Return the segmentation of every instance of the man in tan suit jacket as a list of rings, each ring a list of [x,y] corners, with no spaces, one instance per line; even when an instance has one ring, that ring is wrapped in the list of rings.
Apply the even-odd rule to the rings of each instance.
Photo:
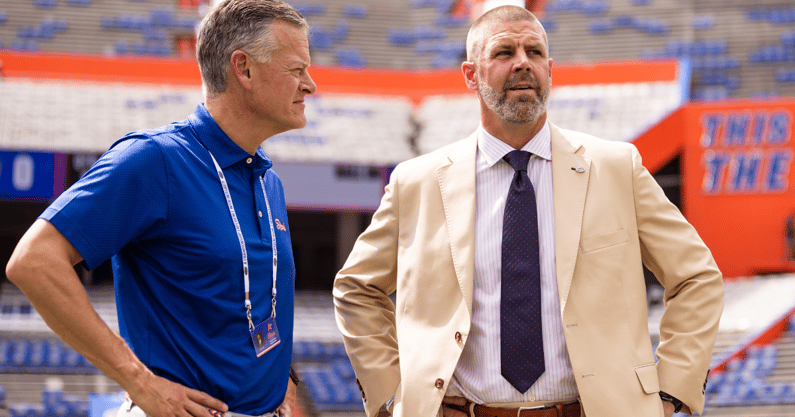
[[[604,141],[585,134],[561,129],[546,120],[546,102],[550,87],[551,60],[543,27],[527,10],[506,5],[488,12],[474,24],[467,39],[468,61],[461,66],[468,86],[477,93],[481,103],[481,129],[468,138],[397,166],[370,226],[359,238],[333,286],[337,320],[356,374],[368,417],[387,411],[398,416],[527,416],[652,417],[673,415],[675,405],[686,413],[703,412],[706,376],[723,306],[723,279],[707,247],[643,166],[637,150],[630,144]],[[485,346],[470,339],[489,331],[472,323],[480,314],[477,252],[491,250],[475,235],[482,214],[476,212],[481,196],[479,163],[483,136],[495,137],[515,150],[538,145],[533,139],[545,140],[551,155],[551,191],[554,225],[546,231],[553,240],[549,265],[553,270],[551,295],[556,308],[544,318],[544,347],[547,352],[549,323],[557,323],[564,365],[547,364],[546,372],[569,386],[539,389],[540,394],[502,393],[479,388],[494,375],[477,375],[482,361],[485,370],[501,358],[485,350],[462,355],[468,345]],[[643,264],[649,268],[665,288],[666,311],[660,327],[661,341],[655,355],[649,336]],[[534,184],[541,197],[544,184]],[[388,298],[396,291],[396,307]],[[521,397],[521,401],[489,400]],[[545,204],[539,200],[539,220]],[[522,412],[518,407],[538,407]],[[491,409],[478,404],[478,397]]]

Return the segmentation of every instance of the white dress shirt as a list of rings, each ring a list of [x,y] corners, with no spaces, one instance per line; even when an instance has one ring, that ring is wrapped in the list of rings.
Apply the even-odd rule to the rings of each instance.
[[[543,344],[544,348],[545,372],[526,393],[522,394],[502,377],[500,354],[501,246],[504,209],[514,170],[502,157],[514,149],[487,132],[481,125],[478,130],[478,147],[476,165],[476,194],[474,283],[471,328],[466,344],[456,368],[448,395],[463,396],[476,403],[489,404],[565,400],[579,397],[564,338],[557,284],[554,245],[554,217],[550,127],[546,122],[540,132],[521,149],[533,153],[528,163],[528,175],[535,189],[538,211],[541,275]]]

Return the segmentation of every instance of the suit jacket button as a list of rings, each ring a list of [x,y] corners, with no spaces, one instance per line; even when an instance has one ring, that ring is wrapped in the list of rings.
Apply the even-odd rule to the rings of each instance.
[[[444,387],[444,380],[440,378],[435,381],[435,387],[440,389]]]
[[[463,341],[462,340],[462,336],[460,332],[456,332],[455,335],[455,340],[459,342]]]

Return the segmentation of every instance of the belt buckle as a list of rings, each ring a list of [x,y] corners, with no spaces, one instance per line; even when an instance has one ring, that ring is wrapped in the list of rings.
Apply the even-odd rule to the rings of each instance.
[[[527,411],[540,410],[546,408],[546,406],[540,405],[542,406],[523,407],[519,407],[517,411],[517,417],[521,417],[521,412],[523,411]]]

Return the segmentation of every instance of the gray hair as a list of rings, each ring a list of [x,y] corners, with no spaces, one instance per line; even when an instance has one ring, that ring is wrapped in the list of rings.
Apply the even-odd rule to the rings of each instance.
[[[521,7],[509,5],[494,8],[488,11],[478,18],[472,25],[469,30],[466,43],[467,61],[474,62],[479,57],[483,47],[483,40],[484,32],[489,28],[500,23],[512,21],[526,21],[536,23],[541,30],[548,50],[548,40],[546,32],[539,20],[529,11]]]
[[[232,54],[237,50],[244,51],[258,62],[263,63],[268,61],[273,53],[280,48],[272,32],[274,22],[286,22],[304,30],[308,34],[309,26],[303,15],[285,2],[277,0],[225,0],[210,11],[202,20],[197,34],[196,53],[206,94],[211,97],[222,94],[227,89],[227,75]]]

